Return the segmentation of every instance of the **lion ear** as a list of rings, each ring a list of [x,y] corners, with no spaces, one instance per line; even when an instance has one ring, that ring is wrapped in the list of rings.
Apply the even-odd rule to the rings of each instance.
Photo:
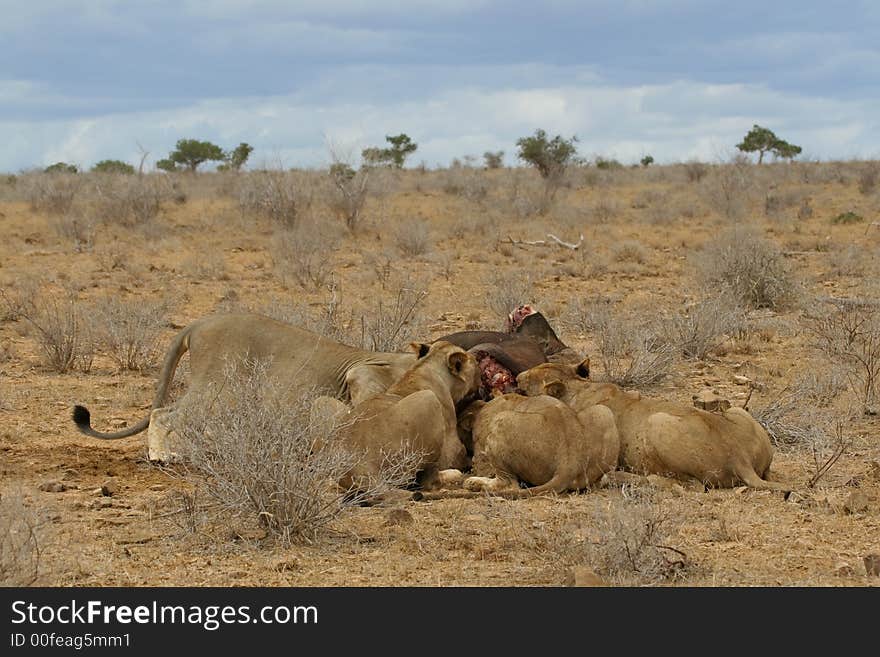
[[[420,359],[424,358],[430,350],[430,345],[426,343],[412,342],[410,344],[410,348],[417,354],[417,358]]]
[[[449,370],[454,374],[460,374],[468,355],[463,351],[455,351],[448,355],[447,363]]]
[[[590,375],[590,360],[588,356],[575,367],[575,374],[582,378],[588,379]]]
[[[548,383],[544,385],[544,392],[549,396],[556,398],[560,398],[564,395],[565,391],[565,386],[560,380],[555,380]]]

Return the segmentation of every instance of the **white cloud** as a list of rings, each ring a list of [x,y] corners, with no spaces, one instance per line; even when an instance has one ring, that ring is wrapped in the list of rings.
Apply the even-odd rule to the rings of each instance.
[[[540,128],[567,136],[578,135],[581,155],[601,154],[631,162],[650,152],[658,162],[698,158],[712,161],[737,143],[754,122],[764,125],[818,157],[876,156],[880,139],[876,101],[848,102],[789,94],[751,85],[707,85],[686,80],[663,85],[619,86],[595,83],[524,89],[487,90],[475,87],[442,91],[422,99],[397,102],[338,102],[310,100],[308,90],[292,95],[202,101],[180,109],[115,114],[80,120],[46,122],[0,121],[0,141],[10,146],[0,152],[0,171],[64,160],[88,166],[103,158],[135,159],[137,140],[152,152],[152,160],[163,157],[180,137],[207,139],[229,149],[242,140],[255,146],[254,161],[280,162],[287,166],[324,166],[329,159],[324,139],[343,144],[357,154],[365,146],[384,143],[384,135],[407,132],[420,146],[413,160],[442,165],[468,154],[480,156],[485,150],[505,150],[512,163],[516,140]],[[0,85],[0,93],[16,93],[17,85]]]

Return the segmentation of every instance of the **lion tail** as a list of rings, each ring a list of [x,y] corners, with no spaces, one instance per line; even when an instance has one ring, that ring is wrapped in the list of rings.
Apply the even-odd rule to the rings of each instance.
[[[174,339],[166,355],[160,375],[151,411],[164,405],[178,364],[183,355],[188,351],[191,333],[197,322],[182,330]],[[75,405],[73,409],[72,418],[78,430],[82,433],[91,437],[106,440],[110,440],[123,438],[138,434],[148,428],[150,421],[150,414],[134,425],[118,431],[105,433],[97,431],[91,427],[91,413],[85,406]]]

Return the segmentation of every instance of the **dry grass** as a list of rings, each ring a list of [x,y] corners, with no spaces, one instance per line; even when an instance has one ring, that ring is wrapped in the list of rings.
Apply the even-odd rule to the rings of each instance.
[[[421,306],[428,294],[423,286],[400,283],[396,288],[383,293],[370,307],[369,311],[360,315],[360,347],[376,351],[400,351],[411,341],[418,338],[423,328],[423,322],[420,314]]]
[[[704,360],[729,337],[745,332],[747,318],[743,309],[726,294],[722,293],[715,296],[698,301],[679,311],[669,313],[663,318],[661,331],[667,336],[667,340],[686,358]]]
[[[36,580],[39,573],[41,550],[41,527],[43,523],[33,507],[26,504],[21,493],[6,487],[0,493],[0,586],[7,587],[28,586]]]
[[[534,302],[534,287],[531,276],[517,272],[512,275],[495,274],[486,287],[485,298],[486,305],[493,315],[503,322],[512,310],[523,304]]]
[[[263,170],[242,175],[239,185],[239,207],[243,216],[250,215],[263,216],[287,228],[292,228],[310,212],[315,196],[315,180],[306,172],[288,172],[280,170]]]

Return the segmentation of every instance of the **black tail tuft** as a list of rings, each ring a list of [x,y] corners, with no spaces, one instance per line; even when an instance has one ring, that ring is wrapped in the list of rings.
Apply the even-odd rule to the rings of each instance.
[[[73,411],[72,417],[75,424],[80,427],[86,428],[90,428],[90,412],[85,406],[75,405]]]

